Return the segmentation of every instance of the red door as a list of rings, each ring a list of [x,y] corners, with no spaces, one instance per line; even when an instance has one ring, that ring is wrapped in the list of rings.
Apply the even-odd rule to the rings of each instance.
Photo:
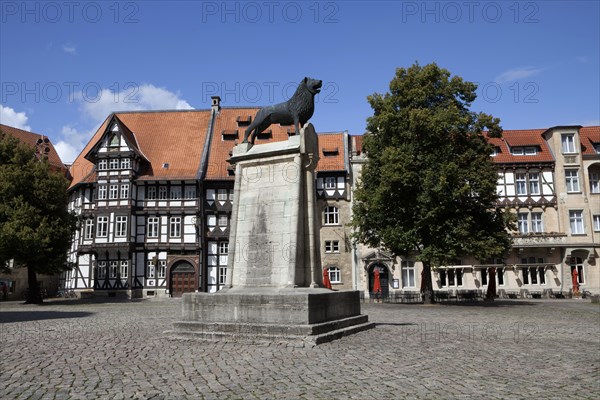
[[[170,281],[171,285],[171,293],[173,297],[181,297],[184,293],[196,291],[196,273],[194,267],[189,262],[181,261],[174,265],[171,271]]]

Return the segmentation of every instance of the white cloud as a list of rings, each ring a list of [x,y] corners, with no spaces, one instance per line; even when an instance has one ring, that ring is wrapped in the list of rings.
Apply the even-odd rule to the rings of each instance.
[[[108,89],[102,89],[100,93],[93,97],[91,93],[78,97],[83,105],[83,111],[96,122],[103,121],[111,112],[118,111],[152,110],[173,109],[194,109],[186,100],[180,98],[180,94],[171,92],[166,89],[157,87],[151,84],[144,84],[140,86],[135,85],[127,86],[122,92],[114,93]]]
[[[527,78],[535,75],[542,71],[542,68],[528,67],[523,67],[521,68],[516,68],[505,71],[494,79],[497,83],[501,83],[513,81],[520,79]]]
[[[67,43],[68,44],[63,44],[62,48],[65,53],[71,54],[75,55],[77,53],[76,48],[74,45]]]
[[[62,139],[53,145],[61,159],[65,163],[72,163],[84,148],[86,143],[88,142],[92,135],[90,132],[80,132],[68,125],[62,127],[61,135]]]
[[[0,103],[0,123],[10,126],[28,131],[31,131],[31,126],[27,125],[28,117],[25,112],[16,112],[13,108],[2,106]]]

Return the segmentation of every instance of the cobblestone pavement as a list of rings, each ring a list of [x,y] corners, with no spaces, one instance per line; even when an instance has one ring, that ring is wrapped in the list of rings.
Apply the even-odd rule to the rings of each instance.
[[[163,333],[180,314],[181,303],[177,299],[106,303],[63,300],[40,306],[27,306],[17,303],[0,303],[0,397],[4,399],[123,399],[178,399],[195,398],[258,399],[269,398],[304,399],[391,399],[406,398],[429,399],[594,399],[600,397],[600,307],[585,300],[558,300],[506,301],[492,306],[363,304],[363,310],[378,327],[313,348],[295,348],[278,345],[241,345],[166,338]]]

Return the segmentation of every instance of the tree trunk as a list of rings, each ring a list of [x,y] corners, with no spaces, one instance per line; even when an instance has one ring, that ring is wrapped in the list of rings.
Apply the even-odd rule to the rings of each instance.
[[[42,298],[40,289],[37,281],[37,277],[34,268],[27,266],[28,274],[28,283],[29,287],[28,296],[26,300],[25,304],[43,304],[43,300]]]
[[[435,302],[432,283],[431,274],[431,265],[427,262],[423,262],[423,267],[421,277],[421,293],[423,297],[424,304],[434,304]]]

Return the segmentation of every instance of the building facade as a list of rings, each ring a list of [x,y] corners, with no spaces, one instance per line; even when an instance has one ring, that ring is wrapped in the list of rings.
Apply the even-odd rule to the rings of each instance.
[[[560,126],[548,129],[504,131],[502,139],[489,139],[494,146],[493,158],[498,168],[498,206],[516,215],[518,229],[511,233],[513,241],[512,249],[505,257],[493,260],[477,260],[467,256],[453,264],[432,270],[433,289],[451,298],[467,291],[486,292],[493,271],[498,293],[503,296],[518,297],[568,295],[573,292],[573,278],[578,281],[579,290],[587,290],[593,293],[600,293],[599,253],[600,249],[600,127]],[[419,292],[422,266],[416,259],[416,254],[406,257],[394,257],[382,249],[370,249],[357,244],[353,249],[353,260],[356,270],[356,288],[371,292],[375,267],[380,272],[383,295]],[[362,152],[362,136],[351,137],[351,166],[353,186],[357,183],[366,157]]]

